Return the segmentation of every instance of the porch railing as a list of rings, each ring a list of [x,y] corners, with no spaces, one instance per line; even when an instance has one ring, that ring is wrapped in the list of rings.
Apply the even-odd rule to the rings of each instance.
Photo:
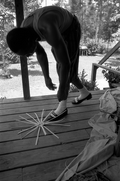
[[[95,82],[96,80],[97,69],[100,68],[102,68],[110,71],[116,74],[119,74],[120,76],[120,71],[115,70],[106,66],[101,65],[107,60],[108,60],[108,58],[112,55],[114,55],[112,54],[118,50],[119,47],[120,49],[120,42],[118,42],[107,54],[103,57],[101,61],[99,61],[98,65],[97,63],[93,63],[92,65],[91,78],[91,82]]]

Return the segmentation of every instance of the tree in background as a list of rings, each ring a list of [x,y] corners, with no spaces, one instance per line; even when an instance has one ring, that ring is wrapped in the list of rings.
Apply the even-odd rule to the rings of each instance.
[[[120,0],[68,0],[70,1],[62,0],[58,0],[57,6],[59,6],[63,7],[67,9],[77,16],[81,24],[82,30],[82,41],[80,41],[84,44],[88,43],[91,41],[93,47],[93,43],[98,45],[102,42],[107,42],[107,45],[117,37],[119,37],[120,25]],[[6,34],[9,30],[15,26],[14,21],[15,23],[15,7],[14,0],[1,0],[0,5],[0,49],[2,60],[4,59],[4,54],[9,55],[8,57],[13,54],[9,49],[6,44],[5,38]],[[24,17],[25,17],[31,12],[40,7],[43,0],[40,1],[36,0],[23,0],[24,6]],[[6,51],[7,49],[9,53],[5,53]],[[13,56],[10,57],[13,59]]]
[[[120,17],[119,18],[115,18],[116,16],[116,15],[120,14],[120,2],[117,0],[113,0],[115,1],[106,1],[108,2],[104,4],[104,19],[103,25],[102,27],[101,38],[108,42],[109,45],[109,42],[114,40],[113,35],[113,34],[117,32],[120,26],[119,27]],[[105,13],[106,10],[107,13]]]
[[[120,14],[118,14],[114,17],[115,19],[115,20],[118,24],[119,27],[116,33],[113,33],[114,40],[115,38],[117,42],[118,41],[120,40]]]
[[[6,41],[6,37],[7,33],[10,29],[14,28],[16,23],[15,18],[15,5],[14,0],[1,0],[0,5],[0,61],[3,62],[3,68],[8,62],[9,61],[13,61],[11,62],[15,63],[19,61],[19,57],[12,52],[11,51],[8,47]],[[41,6],[42,5],[38,3],[38,0],[23,0],[24,6],[24,12],[25,12],[24,16],[26,16],[32,11],[33,11]]]
[[[23,0],[24,8],[24,16],[25,18],[28,14],[29,15],[30,12],[32,12],[37,9],[40,8],[43,1],[43,0],[40,1],[36,0]]]
[[[9,30],[15,27],[16,26],[15,15],[15,5],[14,0],[1,0],[0,5],[0,62],[2,63],[0,63],[2,70],[2,76],[8,78],[9,73],[8,68],[10,62],[14,63],[18,63],[20,61],[19,56],[15,54],[12,52],[11,51],[7,45],[6,40],[6,36]],[[39,5],[38,0],[23,0],[25,12],[24,16],[27,16],[30,12],[35,10],[36,9],[40,7],[40,3]]]
[[[89,42],[89,41],[92,42],[92,47],[94,43],[95,44],[99,46],[105,42],[109,45],[111,41],[114,41],[115,36],[112,36],[116,34],[115,33],[119,32],[120,24],[119,26],[120,17],[117,16],[120,14],[120,1],[118,0],[83,0],[75,1],[77,0],[72,0],[72,8],[73,6],[72,13],[74,10],[74,12],[77,16],[81,24],[82,30],[82,44],[85,44]],[[115,18],[116,16],[118,17],[116,18]]]
[[[6,42],[6,38],[5,38],[7,33],[13,26],[13,22],[15,18],[15,14],[12,10],[12,8],[10,10],[7,6],[6,8],[6,4],[4,1],[0,3],[0,21],[1,19],[0,24],[0,46],[1,62],[2,60],[4,65],[5,63],[5,58],[7,45]],[[11,2],[9,1],[7,1],[7,2],[10,7],[14,7],[12,6],[14,5],[10,6],[11,4]]]

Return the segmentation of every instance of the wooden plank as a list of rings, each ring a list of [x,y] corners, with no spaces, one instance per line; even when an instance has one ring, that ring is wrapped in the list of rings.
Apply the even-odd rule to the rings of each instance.
[[[42,105],[58,104],[58,103],[57,99],[51,99],[53,100],[47,99],[44,100],[40,101],[42,100],[30,101],[18,102],[13,104],[13,103],[4,104],[0,104],[0,110],[3,109],[11,109],[25,107],[40,106],[40,105],[44,106]],[[98,94],[100,95],[93,95],[92,99],[89,101],[93,100],[97,100],[96,99],[98,100],[102,94]],[[75,97],[69,97],[67,103],[70,104],[71,104],[71,103],[74,98]],[[86,102],[86,101],[82,103],[82,104]],[[90,102],[88,101],[87,101],[88,103]]]
[[[8,121],[10,122],[6,122],[0,123],[0,132],[11,131],[17,130],[21,128],[23,128],[21,123],[20,123],[16,121]],[[28,125],[23,125],[25,127]]]
[[[99,111],[91,111],[93,112],[89,111],[91,112],[87,112],[87,114],[84,114],[84,112],[80,113],[77,113],[73,114],[69,113],[67,117],[64,119],[64,123],[69,123],[67,124],[77,121],[81,121],[90,119],[93,115],[97,114]],[[8,122],[6,122],[0,123],[0,132],[10,131],[17,130],[25,128],[29,127],[28,126],[28,125],[20,123],[16,121],[11,121],[12,120],[14,119],[10,119],[10,121]],[[11,118],[11,116],[9,117]]]
[[[90,115],[89,114],[92,116],[92,114],[93,116],[92,111],[93,113],[97,111],[98,113],[99,111],[99,105],[95,104],[97,105],[92,106],[94,105],[91,106],[79,107],[69,109],[68,115],[65,117],[64,122],[68,122],[72,120],[72,119],[75,120],[75,119],[77,120],[81,119],[80,118],[81,115],[82,117],[81,112],[82,114],[83,112],[83,117],[86,118]],[[4,130],[4,125],[6,121],[6,123],[9,122],[8,126],[10,130],[11,127],[11,131],[12,130],[17,128],[17,126],[16,122],[20,123],[19,122],[15,120],[18,119],[20,120],[19,115],[21,115],[27,118],[28,118],[28,116],[24,114],[20,114],[18,115],[3,116],[2,118],[2,122],[4,122],[4,123],[0,123],[1,124],[3,124],[3,128]],[[86,114],[88,114],[88,115],[84,115],[84,111],[86,111]],[[48,114],[48,111],[46,111],[46,114]],[[40,115],[38,112],[38,116],[40,117]],[[10,126],[10,121],[12,121],[12,122]],[[30,113],[30,115],[34,115],[32,114]],[[2,130],[2,126],[0,129]],[[15,124],[13,123],[14,121],[15,123]],[[19,123],[18,126],[20,125]],[[90,113],[91,111],[91,115]],[[72,114],[74,115],[71,115]]]
[[[74,115],[72,114],[68,115],[68,119],[67,117],[63,122],[63,123],[68,124],[71,126],[69,127],[62,127],[62,128],[58,126],[57,128],[53,126],[52,128],[51,126],[52,131],[56,133],[56,132],[59,133],[73,130],[80,129],[87,127],[88,127],[88,123],[87,123],[89,119],[93,116],[99,112],[97,111],[93,111],[95,112],[90,112],[86,114],[83,113],[79,114],[74,114]],[[9,141],[19,139],[21,138],[19,134],[18,136],[18,132],[22,129],[28,128],[28,125],[21,123],[23,124],[19,123],[18,125],[15,121],[15,125],[14,127],[7,125],[7,122],[4,127],[4,124],[3,124],[0,126],[1,128],[0,136],[1,134],[0,140],[1,142],[9,140],[11,140]],[[37,133],[32,133],[27,137],[34,137],[36,134]],[[12,122],[13,124],[14,126],[14,122]],[[13,130],[13,131],[11,130],[12,128]]]
[[[18,135],[18,131],[11,131],[7,132],[0,132],[0,142],[9,141],[16,140],[18,140],[22,139],[21,135]],[[0,148],[1,150],[2,148],[3,147]]]
[[[47,112],[45,110],[45,113],[47,113],[49,111],[54,110],[56,108],[57,104],[47,104],[49,105],[46,105],[42,106],[44,105],[37,106],[27,107],[15,108],[4,110],[5,109],[0,110],[0,116],[15,114],[26,113],[32,113],[37,112],[41,113],[41,109],[42,111],[43,109],[48,111]],[[79,108],[84,109],[86,109],[87,105],[88,107],[91,106],[91,103],[94,107],[94,105],[98,105],[99,103],[99,99],[97,100],[92,100],[86,101],[86,100],[81,104],[74,106],[73,107],[72,103],[69,104],[68,102],[67,107],[71,109],[70,111],[71,113],[72,109],[74,109],[78,110]],[[1,116],[1,120],[2,122],[2,118]]]
[[[45,181],[49,181],[53,180],[55,181],[55,180],[61,173],[66,167],[74,158],[75,157],[71,157],[71,158],[64,159],[51,162],[40,164],[28,167],[23,168],[23,181],[38,181],[40,180]]]
[[[5,154],[18,152],[23,151],[30,150],[47,147],[58,145],[66,144],[67,143],[79,141],[83,140],[87,140],[89,137],[89,136],[86,131],[82,129],[83,130],[75,130],[71,132],[70,131],[68,132],[56,134],[59,138],[59,139],[56,138],[52,135],[41,136],[39,137],[39,141],[37,146],[35,146],[35,143],[36,137],[32,138],[14,141],[4,142],[0,143],[0,155]]]
[[[72,114],[73,113],[69,113],[65,118],[63,122],[63,123],[67,123],[71,122],[80,121],[91,118],[93,115],[99,112],[99,110],[95,110],[91,111],[86,112],[86,114],[83,113],[85,112],[80,112]],[[1,132],[4,131],[19,130],[21,127],[21,129],[25,127],[25,128],[29,126],[27,125],[26,124],[15,121],[13,121],[9,122],[1,123],[0,130]],[[11,119],[11,116],[10,117]]]
[[[13,169],[15,170],[8,171],[0,172],[0,181],[23,181],[22,170],[23,169]]]
[[[26,116],[26,113],[30,113],[32,116],[35,111],[37,113],[40,118],[41,114],[41,110],[37,107],[33,107],[35,108],[32,108],[28,110],[28,109],[12,110],[13,111],[9,110],[8,109],[7,115],[9,115],[9,118],[11,114],[15,114],[15,119],[20,119],[19,115],[21,115],[21,113],[26,117],[28,118],[28,116]],[[97,104],[93,105],[91,105],[79,107],[69,108],[68,110],[68,114],[71,113],[85,112],[86,109],[88,111],[86,112],[99,110],[99,105]],[[45,115],[47,115],[50,111],[55,109],[55,107],[53,108],[54,105],[52,105],[48,107],[49,111],[45,111]],[[4,117],[1,117],[1,121],[3,122]],[[4,115],[5,115],[5,111],[2,111]]]
[[[39,149],[28,151],[11,154],[5,155],[0,156],[0,171],[4,171],[6,170],[18,168],[28,166],[35,164],[43,163],[52,161],[66,158],[76,156],[82,151],[86,143],[85,139],[84,141],[81,141],[73,143],[66,144],[55,146]]]
[[[30,97],[32,98],[29,100],[25,100],[22,98],[13,98],[1,100],[0,101],[1,104],[0,105],[3,104],[17,103],[22,102],[28,102],[28,103],[36,101],[40,101],[41,99],[41,101],[45,100],[43,101],[47,100],[51,100],[56,99],[57,101],[57,95],[55,94],[51,95],[47,95],[39,96]],[[98,96],[104,93],[106,91],[102,90],[99,90],[95,91],[90,91],[94,97],[94,95],[95,95],[99,95]],[[68,98],[69,101],[69,98],[73,97],[74,99],[74,97],[79,95],[79,92],[70,92]]]
[[[45,105],[58,104],[58,103],[57,99],[51,99],[53,100],[47,99],[49,100],[44,100],[40,101],[42,100],[30,101],[31,102],[27,101],[15,103],[13,104],[14,103],[4,104],[0,104],[0,113],[1,111],[2,110],[19,108],[23,107],[21,108],[25,107],[40,106],[42,105],[42,108],[44,104]],[[99,98],[100,98],[102,94],[96,95],[98,94],[94,95],[93,95],[92,99],[88,101],[87,102],[88,104],[93,102],[90,102],[94,100],[99,100]],[[69,106],[70,106],[74,107],[75,106],[71,104],[71,103],[74,98],[75,97],[70,97],[67,102]],[[82,104],[79,105],[84,105],[86,102],[85,100]]]
[[[6,115],[2,116],[1,117],[0,122],[3,123],[7,122],[7,123],[11,121],[14,122],[12,121],[17,121],[15,120],[19,118],[17,113],[17,115],[16,115],[10,115],[4,116]],[[77,116],[78,118],[77,113],[79,116],[80,117],[79,113],[80,115],[82,113],[81,109],[77,110],[80,112],[75,112],[74,115],[76,118],[77,119],[78,119]],[[70,117],[69,116],[71,113],[71,110],[73,109],[69,109],[69,111],[68,109],[69,113],[66,117],[66,120],[69,120]],[[92,112],[90,111],[87,112],[88,115],[90,112],[92,113],[94,111],[99,111],[99,108],[98,108],[94,110],[92,110]],[[22,116],[27,117],[24,113],[22,114],[22,113],[18,115]],[[36,111],[36,112],[38,115],[39,116],[40,116],[39,112]],[[74,112],[74,111],[75,109],[76,108],[72,108],[74,109],[72,112]],[[31,113],[30,114],[34,116],[32,117],[36,117]],[[49,111],[46,111],[46,115],[48,112]],[[72,117],[70,118],[73,118],[74,119],[72,115],[71,115]],[[84,116],[84,111],[83,114]]]
[[[3,122],[5,116],[9,115],[10,116],[19,114],[18,117],[21,113],[25,114],[28,113],[32,113],[32,115],[34,117],[36,116],[33,113],[36,112],[39,114],[40,117],[41,113],[41,112],[44,108],[45,112],[45,115],[49,113],[48,112],[54,109],[56,109],[54,108],[58,105],[54,103],[55,104],[39,105],[35,105],[27,107],[26,105],[26,107],[22,106],[23,107],[17,107],[17,106],[13,108],[9,108],[3,109],[0,110],[0,122]],[[95,105],[99,105],[100,101],[99,103],[99,99],[92,99],[88,101],[86,100],[82,103],[78,105],[72,105],[71,101],[70,103],[67,103],[67,107],[69,112],[70,113],[72,109],[76,108],[78,109],[80,107],[86,108],[86,106]]]

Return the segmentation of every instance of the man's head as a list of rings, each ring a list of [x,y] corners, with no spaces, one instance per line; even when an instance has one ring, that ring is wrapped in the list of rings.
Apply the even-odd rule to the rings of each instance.
[[[33,31],[32,29],[24,28],[15,28],[8,32],[8,33],[6,37],[7,43],[10,49],[15,53],[19,55],[28,56],[32,55],[34,53],[36,46],[36,40],[34,36]]]

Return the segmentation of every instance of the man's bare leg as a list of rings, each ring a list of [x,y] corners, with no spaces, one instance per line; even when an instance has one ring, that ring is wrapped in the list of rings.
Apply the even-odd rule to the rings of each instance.
[[[79,89],[80,95],[79,94],[78,99],[83,99],[89,95],[89,91],[83,86],[83,88],[81,89]]]
[[[55,114],[59,115],[60,114],[66,109],[67,105],[67,100],[63,100],[61,101],[60,101],[57,108],[54,112],[55,112]]]
[[[72,82],[78,89],[80,94],[79,95],[79,96],[74,99],[72,103],[75,104],[80,103],[80,99],[82,102],[86,97],[86,99],[90,99],[92,97],[90,93],[85,87],[86,86],[83,86],[78,76],[76,76],[72,81]]]

